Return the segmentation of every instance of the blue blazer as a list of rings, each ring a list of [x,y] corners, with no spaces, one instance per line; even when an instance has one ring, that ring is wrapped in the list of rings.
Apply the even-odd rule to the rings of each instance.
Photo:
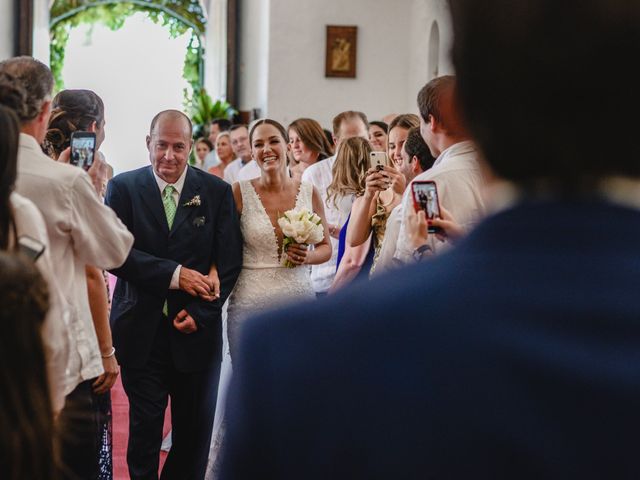
[[[327,300],[262,315],[245,325],[228,402],[223,480],[259,478],[298,479],[640,479],[638,440],[640,436],[640,212],[593,200],[571,203],[526,203],[489,218],[453,250],[441,257],[348,289]]]
[[[208,368],[221,359],[221,308],[236,282],[242,264],[242,241],[237,213],[230,185],[214,176],[189,166],[173,224],[169,230],[159,189],[150,166],[118,175],[109,182],[106,200],[135,237],[133,249],[123,266],[111,271],[118,279],[114,292],[110,321],[118,359],[121,365],[131,367],[142,367],[148,358],[160,321],[171,321],[180,310],[186,309],[198,324],[197,332],[186,335],[171,327],[170,342],[171,352],[175,367],[182,371],[196,371]],[[207,302],[179,290],[169,290],[172,275],[179,264],[207,275],[213,262],[217,265],[221,284],[221,298],[213,302]],[[196,195],[200,195],[200,206],[185,206]],[[161,314],[165,299],[168,304],[168,320]]]

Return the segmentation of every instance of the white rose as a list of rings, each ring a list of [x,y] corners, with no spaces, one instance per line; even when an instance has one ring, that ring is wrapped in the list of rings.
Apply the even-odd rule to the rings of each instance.
[[[314,245],[318,243],[324,239],[324,229],[322,225],[314,225],[314,227],[311,231],[308,239],[308,243]]]

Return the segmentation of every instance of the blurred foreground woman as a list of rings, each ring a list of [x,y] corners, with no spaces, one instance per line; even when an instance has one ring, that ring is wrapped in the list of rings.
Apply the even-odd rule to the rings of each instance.
[[[48,290],[44,280],[30,260],[17,255],[0,252],[0,327],[2,331],[0,338],[0,477],[4,480],[50,480],[56,478],[53,416],[47,376],[45,353],[41,335],[41,330],[48,308]]]

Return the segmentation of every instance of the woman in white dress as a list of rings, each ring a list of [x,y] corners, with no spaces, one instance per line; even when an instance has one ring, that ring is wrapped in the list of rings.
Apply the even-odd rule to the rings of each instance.
[[[243,250],[243,267],[236,285],[229,300],[227,321],[226,325],[231,357],[226,354],[223,362],[209,464],[207,479],[215,479],[219,463],[218,454],[224,431],[222,419],[226,389],[230,373],[230,361],[235,354],[240,326],[251,314],[289,302],[316,298],[310,280],[307,265],[321,264],[329,260],[331,253],[328,228],[324,219],[324,211],[321,197],[311,184],[299,182],[291,178],[287,170],[287,156],[288,140],[285,128],[274,120],[264,119],[255,123],[250,132],[250,140],[252,155],[261,170],[261,177],[233,184],[233,194],[240,217],[244,243]],[[321,216],[324,232],[324,239],[309,250],[306,245],[292,244],[283,252],[283,234],[277,220],[286,210],[305,208]],[[285,259],[294,264],[295,268],[284,267]]]

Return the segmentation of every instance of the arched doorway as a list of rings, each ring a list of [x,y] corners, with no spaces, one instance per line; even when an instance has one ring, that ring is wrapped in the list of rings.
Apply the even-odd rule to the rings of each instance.
[[[190,112],[193,94],[201,88],[203,81],[203,42],[205,19],[198,0],[173,1],[171,8],[144,0],[55,0],[51,10],[51,68],[56,81],[56,90],[64,88],[89,88],[99,94],[105,102],[107,127],[105,141],[101,149],[116,173],[140,167],[149,163],[145,140],[150,119],[159,111],[171,108]]]
[[[199,0],[179,0],[166,5],[160,4],[151,0],[54,0],[50,9],[51,67],[58,89],[65,88],[61,74],[65,58],[65,52],[70,30],[78,25],[102,23],[114,31],[121,29],[127,18],[139,12],[143,12],[155,23],[160,24],[167,28],[173,37],[191,31],[191,38],[185,56],[184,75],[194,90],[202,86],[204,69],[202,49],[206,18]]]

